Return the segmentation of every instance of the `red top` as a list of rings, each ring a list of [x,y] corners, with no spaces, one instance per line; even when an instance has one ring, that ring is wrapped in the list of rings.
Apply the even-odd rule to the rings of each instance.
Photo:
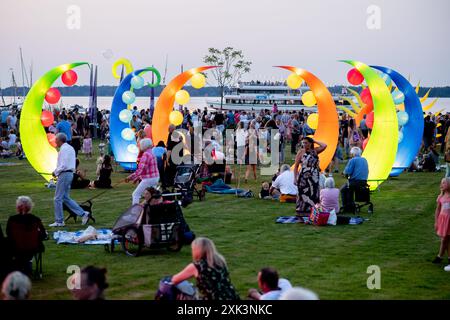
[[[134,173],[129,176],[129,179],[133,181],[151,178],[158,178],[159,174],[156,157],[153,155],[151,147],[143,153],[138,165],[138,169]]]

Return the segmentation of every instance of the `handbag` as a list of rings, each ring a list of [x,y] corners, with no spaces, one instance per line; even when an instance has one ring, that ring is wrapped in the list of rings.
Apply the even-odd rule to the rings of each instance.
[[[327,225],[329,217],[330,217],[330,213],[323,210],[323,208],[318,205],[315,206],[311,208],[311,213],[309,219],[309,224],[312,224],[318,226],[322,226]]]

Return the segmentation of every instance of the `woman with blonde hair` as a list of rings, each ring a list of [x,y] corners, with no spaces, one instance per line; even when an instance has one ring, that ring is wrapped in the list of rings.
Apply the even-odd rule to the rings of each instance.
[[[437,234],[441,239],[441,242],[439,252],[437,256],[433,261],[433,263],[438,264],[442,262],[444,254],[447,252],[448,259],[448,263],[450,266],[450,178],[443,178],[440,184],[440,188],[441,192],[437,199],[437,204],[435,212],[435,230]]]
[[[205,300],[239,300],[239,296],[235,289],[231,283],[225,259],[217,250],[213,242],[207,238],[200,237],[194,240],[191,245],[193,262],[184,268],[185,269],[173,276],[171,281],[174,286],[192,277],[196,278],[197,283],[197,287]]]

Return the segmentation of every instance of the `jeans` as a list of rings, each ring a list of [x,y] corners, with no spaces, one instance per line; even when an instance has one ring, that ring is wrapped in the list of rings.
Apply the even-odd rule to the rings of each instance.
[[[158,183],[159,179],[159,177],[155,177],[157,178],[151,178],[143,179],[136,188],[132,194],[132,205],[139,204],[140,199],[146,188],[152,187],[156,187]]]
[[[79,216],[84,216],[85,212],[75,201],[70,198],[70,191],[71,185],[73,178],[73,172],[62,172],[58,177],[55,193],[54,201],[55,217],[55,222],[62,223],[64,219],[63,210],[63,203],[73,212]]]
[[[450,163],[447,162],[446,165],[446,171],[445,178],[446,178],[450,177]]]

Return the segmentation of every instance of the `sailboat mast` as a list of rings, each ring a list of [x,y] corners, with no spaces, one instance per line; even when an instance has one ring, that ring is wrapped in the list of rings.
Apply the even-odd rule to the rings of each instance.
[[[23,48],[19,47],[20,55],[21,70],[22,78],[22,96],[24,99],[25,95],[25,85],[29,86],[27,74],[24,66],[22,49]]]
[[[163,85],[165,84],[166,74],[167,76],[168,61],[168,54],[166,54],[165,68],[164,72],[163,81]]]
[[[16,103],[17,89],[17,85],[15,79],[13,68],[10,68],[11,72],[12,85],[14,89],[13,105],[17,104]]]

